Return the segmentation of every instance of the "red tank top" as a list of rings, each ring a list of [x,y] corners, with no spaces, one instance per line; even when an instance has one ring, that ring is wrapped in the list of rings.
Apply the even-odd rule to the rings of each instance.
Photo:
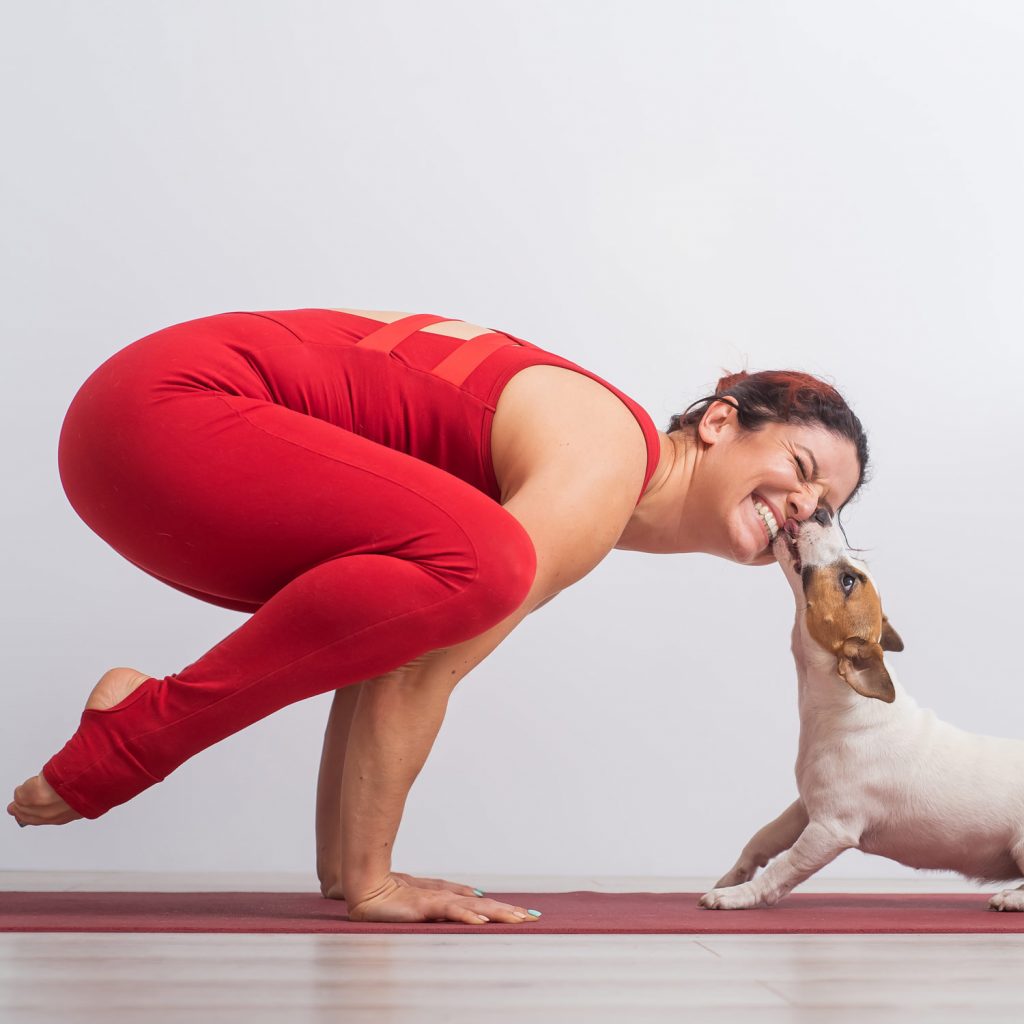
[[[539,364],[558,366],[583,374],[606,387],[628,407],[643,431],[647,450],[647,466],[638,504],[657,466],[661,450],[659,432],[645,408],[590,370],[515,336],[494,329],[466,340],[421,330],[431,324],[455,318],[416,313],[388,324],[351,314],[327,309],[305,309],[250,312],[280,324],[302,343],[300,360],[291,347],[275,373],[274,349],[260,351],[260,370],[275,401],[320,417],[444,469],[499,501],[502,495],[494,473],[490,444],[491,424],[499,396],[507,381],[522,368]]]

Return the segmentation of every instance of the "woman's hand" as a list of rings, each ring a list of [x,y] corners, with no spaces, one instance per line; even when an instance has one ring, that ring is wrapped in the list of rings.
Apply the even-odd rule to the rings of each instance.
[[[447,890],[463,896],[476,896],[479,891],[462,884],[441,879],[413,876],[405,873],[391,872],[391,877],[397,880],[401,885],[423,889]],[[341,900],[345,899],[340,881],[321,890],[325,898]]]
[[[13,801],[7,806],[7,810],[20,824],[35,825],[54,825],[67,823],[85,817],[75,811],[59,796],[43,775],[39,774],[28,779],[14,790]]]
[[[448,920],[466,924],[482,924],[492,921],[504,923],[520,923],[535,920],[525,909],[490,899],[464,895],[447,889],[437,888],[420,888],[404,882],[390,872],[385,880],[374,893],[349,907],[349,920],[402,923]]]

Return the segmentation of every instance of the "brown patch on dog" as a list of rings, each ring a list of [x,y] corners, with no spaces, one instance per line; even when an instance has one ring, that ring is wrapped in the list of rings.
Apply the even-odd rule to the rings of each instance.
[[[851,688],[862,695],[891,703],[895,700],[895,689],[884,664],[883,651],[880,645],[868,642],[859,637],[849,639],[843,644],[842,653],[837,662],[838,672]]]
[[[827,566],[806,567],[803,576],[805,596],[807,600],[806,620],[809,632],[815,641],[837,657],[837,673],[859,694],[890,703],[895,700],[895,690],[884,664],[883,650],[903,650],[903,642],[883,613],[878,592],[868,576],[852,564],[842,560]]]
[[[904,650],[904,643],[883,612],[882,617],[882,630],[879,642],[881,647],[885,651],[900,652]]]

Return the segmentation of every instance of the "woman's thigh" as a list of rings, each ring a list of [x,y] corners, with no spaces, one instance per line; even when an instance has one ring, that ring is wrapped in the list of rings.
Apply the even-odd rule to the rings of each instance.
[[[91,528],[126,559],[175,588],[227,607],[254,608],[250,618],[179,672],[145,681],[126,701],[110,709],[84,711],[77,733],[42,768],[47,779],[69,805],[94,818],[161,780],[191,756],[288,704],[389,672],[423,654],[478,636],[513,613],[531,591],[537,554],[520,522],[484,493],[439,468],[337,426],[262,399],[195,388],[149,393],[145,388],[109,389],[100,374],[79,393],[66,415],[59,446],[60,476],[71,504]]]
[[[123,389],[116,402],[103,392],[101,379],[79,392],[68,411],[61,433],[58,462],[66,497],[86,524],[128,561],[179,590],[236,610],[255,610],[296,576],[328,559],[351,554],[383,554],[414,561],[426,571],[457,585],[476,578],[484,562],[489,573],[520,572],[534,553],[520,524],[486,494],[439,468],[320,419],[260,399],[200,389],[163,392],[156,401],[142,389],[125,403]]]

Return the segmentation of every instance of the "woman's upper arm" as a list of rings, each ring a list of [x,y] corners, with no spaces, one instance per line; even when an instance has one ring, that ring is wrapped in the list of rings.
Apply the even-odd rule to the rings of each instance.
[[[531,538],[537,555],[537,569],[533,585],[523,606],[531,611],[589,573],[613,549],[628,521],[633,508],[628,490],[624,491],[622,475],[606,468],[588,474],[552,471],[536,474],[505,501],[503,507],[520,522]]]

